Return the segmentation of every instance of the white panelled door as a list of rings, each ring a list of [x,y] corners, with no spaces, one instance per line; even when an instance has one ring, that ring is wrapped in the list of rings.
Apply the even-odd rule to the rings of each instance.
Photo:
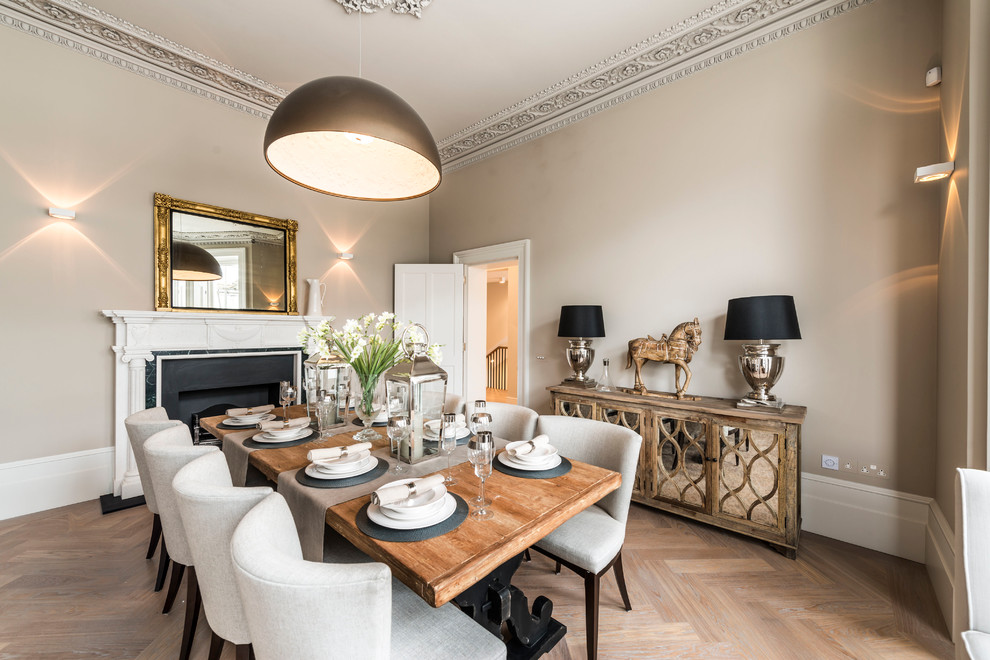
[[[442,344],[443,358],[440,365],[448,374],[448,392],[463,396],[464,368],[464,322],[463,318],[465,277],[463,264],[395,264],[394,309],[398,322],[419,322],[427,328],[432,343]]]

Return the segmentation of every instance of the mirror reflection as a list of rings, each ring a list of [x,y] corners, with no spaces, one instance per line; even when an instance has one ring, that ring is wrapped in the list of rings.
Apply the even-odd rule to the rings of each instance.
[[[261,216],[179,200],[156,194],[157,309],[243,311],[296,314],[295,287],[295,222]]]

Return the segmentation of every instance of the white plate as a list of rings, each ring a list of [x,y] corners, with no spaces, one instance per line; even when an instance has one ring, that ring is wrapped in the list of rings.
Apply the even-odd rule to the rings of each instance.
[[[402,519],[417,519],[432,515],[443,506],[443,498],[447,491],[445,486],[441,484],[433,488],[429,492],[417,495],[397,503],[378,507],[384,515],[397,520]],[[415,480],[413,478],[389,483],[388,487],[406,484]]]
[[[378,462],[377,458],[369,456],[364,463],[357,464],[354,470],[344,473],[337,473],[331,474],[317,468],[312,464],[306,466],[305,471],[307,475],[317,479],[331,480],[348,478],[364,474],[372,470],[377,466]]]
[[[465,427],[459,427],[456,432],[455,439],[459,440],[467,437],[471,435],[471,433],[469,429]],[[427,433],[425,435],[426,438],[432,440],[430,441],[436,442],[437,438],[437,434],[434,432],[432,432],[427,429]]]
[[[231,426],[254,426],[261,422],[270,421],[277,417],[273,414],[266,414],[250,421],[245,421],[239,418],[230,417],[223,421],[224,424]]]
[[[298,437],[302,429],[310,428],[309,427],[308,423],[304,425],[297,425],[290,427],[286,427],[270,429],[267,429],[266,432],[269,436],[277,438],[285,438]]]
[[[440,510],[430,516],[413,520],[395,520],[383,514],[378,506],[370,503],[367,512],[370,520],[384,527],[401,530],[408,530],[424,528],[442,522],[451,516],[457,508],[457,501],[448,492],[442,500],[443,504]]]
[[[253,438],[256,442],[274,444],[295,441],[307,437],[313,433],[313,430],[307,427],[303,427],[297,435],[285,437],[275,437],[263,431],[253,436]]]
[[[560,455],[554,455],[548,459],[545,464],[527,463],[520,462],[507,455],[507,453],[503,452],[496,456],[503,464],[516,469],[530,471],[540,471],[552,469],[560,465],[562,461]]]
[[[534,463],[545,463],[549,462],[550,457],[555,456],[559,451],[551,445],[540,445],[527,454],[522,455],[508,456],[516,461],[527,464]]]
[[[333,459],[320,459],[313,462],[317,469],[324,472],[332,474],[351,471],[368,459],[370,455],[370,450],[365,449],[341,458]]]

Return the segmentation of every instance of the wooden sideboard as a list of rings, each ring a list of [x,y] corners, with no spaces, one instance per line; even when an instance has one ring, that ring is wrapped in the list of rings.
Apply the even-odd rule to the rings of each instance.
[[[801,428],[806,414],[806,407],[788,405],[779,411],[753,408],[736,408],[736,400],[705,397],[680,400],[620,391],[604,392],[560,385],[549,387],[555,414],[603,421],[624,426],[640,434],[643,439],[632,499],[643,504],[766,541],[788,557],[795,558],[800,534],[800,493],[799,464]]]

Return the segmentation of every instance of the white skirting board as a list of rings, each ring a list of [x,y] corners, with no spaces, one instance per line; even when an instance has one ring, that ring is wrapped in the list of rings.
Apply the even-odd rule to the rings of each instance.
[[[0,520],[6,519],[98,498],[104,494],[112,492],[114,447],[97,449],[8,463],[0,464]]]
[[[954,534],[946,518],[937,503],[933,499],[929,511],[926,540],[926,568],[937,598],[940,609],[948,629],[952,630],[952,619],[955,559],[954,544]]]
[[[918,562],[925,563],[927,525],[931,498],[802,472],[802,530],[807,531]]]

